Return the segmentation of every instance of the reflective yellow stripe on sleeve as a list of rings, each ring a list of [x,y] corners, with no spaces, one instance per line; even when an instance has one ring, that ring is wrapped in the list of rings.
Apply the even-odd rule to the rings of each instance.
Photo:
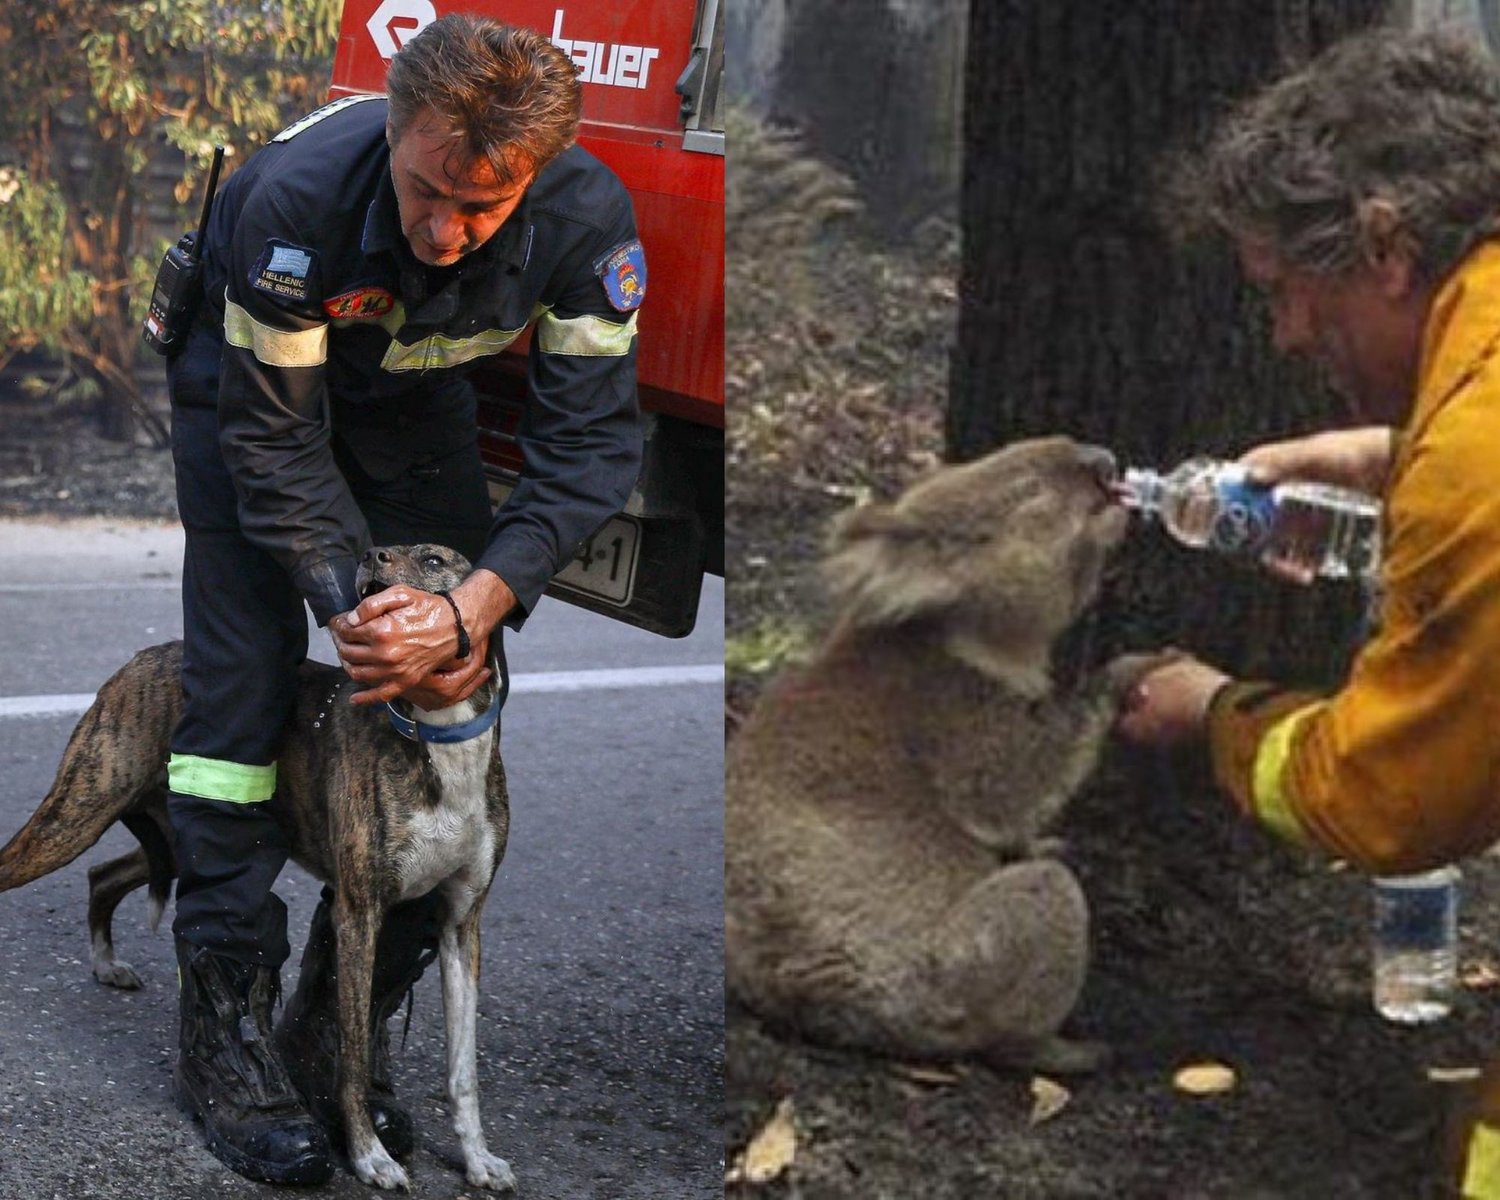
[[[537,329],[540,350],[545,353],[585,356],[622,356],[628,353],[636,331],[636,312],[632,312],[622,325],[596,316],[586,315],[570,318],[556,318],[548,311],[538,320]]]
[[[1461,1192],[1463,1200],[1500,1200],[1500,1131],[1482,1123],[1476,1123],[1469,1138]]]
[[[1261,740],[1254,762],[1252,792],[1256,814],[1260,821],[1282,838],[1301,845],[1311,844],[1311,840],[1291,806],[1290,799],[1283,788],[1283,779],[1294,733],[1304,720],[1322,706],[1318,703],[1291,713],[1269,729]]]
[[[276,764],[250,765],[196,756],[172,753],[168,765],[168,784],[170,790],[181,794],[236,803],[257,803],[269,800],[274,793],[277,771]]]
[[[251,350],[257,361],[272,367],[304,367],[321,365],[327,360],[328,326],[324,324],[299,332],[278,330],[255,320],[246,309],[226,297],[224,328],[226,342],[237,347]]]
[[[522,330],[489,329],[468,337],[429,336],[407,346],[393,337],[380,364],[383,370],[393,372],[451,368],[481,357],[500,353],[520,336]]]

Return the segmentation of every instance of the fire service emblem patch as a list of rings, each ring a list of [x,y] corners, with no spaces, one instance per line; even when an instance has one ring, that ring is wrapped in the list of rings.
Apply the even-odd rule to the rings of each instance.
[[[363,287],[346,292],[323,302],[323,309],[330,318],[336,320],[359,319],[377,319],[390,313],[396,305],[395,296],[388,290],[377,287]]]
[[[645,298],[647,279],[647,270],[643,248],[637,239],[616,247],[595,264],[595,271],[602,281],[610,303],[617,311],[626,312],[637,309]]]

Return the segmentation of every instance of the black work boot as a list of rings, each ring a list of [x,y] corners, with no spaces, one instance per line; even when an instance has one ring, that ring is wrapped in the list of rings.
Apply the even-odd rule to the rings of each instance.
[[[295,990],[278,1023],[273,1039],[283,1062],[313,1116],[321,1122],[335,1145],[344,1145],[344,1122],[336,1091],[340,1044],[337,1016],[337,960],[329,892],[326,888],[313,916]],[[433,896],[398,906],[388,913],[378,941],[371,987],[369,1088],[365,1100],[374,1131],[392,1157],[405,1158],[415,1147],[415,1126],[409,1114],[396,1103],[391,1074],[390,1041],[387,1023],[435,955],[441,905]]]
[[[321,1184],[332,1177],[334,1166],[326,1136],[304,1107],[271,1046],[272,1010],[280,991],[276,969],[242,963],[179,940],[177,945],[181,984],[180,1050],[174,1073],[179,1104],[204,1124],[209,1151],[241,1175],[274,1183]]]

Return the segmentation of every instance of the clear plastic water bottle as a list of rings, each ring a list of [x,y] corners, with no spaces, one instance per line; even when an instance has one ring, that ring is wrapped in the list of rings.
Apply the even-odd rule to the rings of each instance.
[[[1457,922],[1460,870],[1452,865],[1414,875],[1374,878],[1374,917],[1372,951],[1374,1006],[1384,1019],[1401,1024],[1423,1024],[1440,1020],[1450,1012],[1457,985]]]
[[[1247,470],[1239,464],[1201,457],[1187,460],[1166,474],[1143,468],[1127,468],[1116,488],[1123,503],[1158,521],[1181,544],[1229,555],[1272,560],[1304,578],[1371,579],[1377,573],[1380,550],[1380,502],[1361,492],[1321,484],[1289,482],[1268,486],[1250,481]]]

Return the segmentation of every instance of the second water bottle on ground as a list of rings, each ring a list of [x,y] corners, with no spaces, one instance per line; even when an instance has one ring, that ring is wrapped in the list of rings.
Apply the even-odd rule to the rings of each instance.
[[[1422,1024],[1442,1019],[1451,1009],[1457,988],[1457,927],[1460,872],[1452,865],[1413,875],[1375,878],[1372,955],[1374,1005],[1383,1018],[1401,1024]]]

